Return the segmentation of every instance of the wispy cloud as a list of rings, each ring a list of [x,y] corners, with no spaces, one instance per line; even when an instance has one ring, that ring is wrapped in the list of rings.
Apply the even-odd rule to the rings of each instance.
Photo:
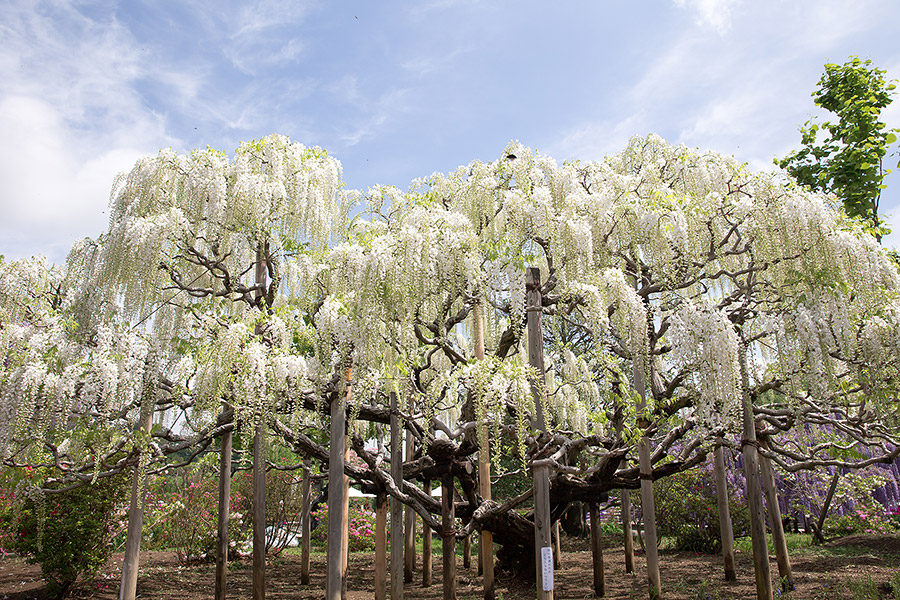
[[[96,235],[105,227],[105,209],[114,172],[129,168],[139,155],[175,141],[165,134],[164,118],[144,106],[135,83],[154,75],[148,68],[141,49],[129,33],[116,19],[95,20],[85,16],[73,5],[60,2],[36,12],[32,2],[8,2],[0,32],[0,128],[5,134],[0,150],[0,202],[5,216],[0,227],[0,251],[12,255],[25,255],[52,248],[53,260],[60,260],[73,239],[87,232]]]
[[[681,8],[687,9],[695,13],[695,21],[701,26],[710,28],[720,34],[724,34],[730,29],[732,21],[732,10],[741,0],[674,0],[675,4]]]

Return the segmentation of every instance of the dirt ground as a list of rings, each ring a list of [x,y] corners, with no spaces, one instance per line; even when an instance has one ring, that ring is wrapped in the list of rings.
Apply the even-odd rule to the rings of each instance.
[[[816,555],[806,552],[792,557],[795,591],[781,597],[799,600],[853,599],[848,580],[869,578],[879,586],[881,598],[894,598],[889,582],[900,569],[900,536],[852,536],[832,542],[826,550]],[[751,557],[745,553],[737,553],[738,582],[724,583],[720,557],[692,553],[662,551],[661,556],[661,573],[664,598],[674,600],[715,600],[755,598]],[[137,597],[156,600],[205,600],[213,597],[214,570],[212,565],[180,566],[173,552],[147,552],[142,554]],[[321,599],[324,595],[326,561],[324,555],[313,555],[311,585],[299,586],[299,556],[289,555],[271,559],[267,571],[267,598],[272,600],[287,599]],[[562,600],[594,597],[590,550],[587,540],[565,538],[560,568],[555,575],[555,598]],[[605,572],[608,598],[647,598],[644,557],[637,554],[634,574],[625,574],[622,547],[611,540],[605,540]],[[14,557],[0,558],[0,600],[45,599],[39,568]],[[351,554],[348,588],[349,600],[372,598],[374,571],[372,554]],[[98,578],[80,583],[71,597],[116,600],[121,556],[117,556]],[[422,588],[420,569],[415,574],[414,582],[405,585],[405,598],[412,600],[429,600],[442,598],[441,559],[434,556],[434,585]],[[249,560],[229,565],[229,598],[250,598],[250,577]],[[520,579],[501,576],[497,586],[497,598],[504,600],[535,598],[533,585]],[[474,570],[463,569],[459,559],[457,598],[467,600],[481,597],[481,579]],[[777,566],[771,557],[773,577],[777,577]]]

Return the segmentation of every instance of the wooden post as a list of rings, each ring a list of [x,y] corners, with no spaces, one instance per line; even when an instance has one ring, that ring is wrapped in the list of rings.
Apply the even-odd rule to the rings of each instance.
[[[785,592],[793,589],[792,570],[782,519],[774,477],[774,472],[769,458],[764,455],[759,454],[759,465],[766,501],[779,573]],[[765,447],[765,440],[760,440],[761,446]]]
[[[259,420],[256,424],[253,442],[252,477],[252,516],[253,530],[252,553],[252,600],[264,600],[265,596],[265,477],[266,458],[265,436],[263,416],[259,414]],[[256,295],[257,303],[262,306],[265,302],[264,290],[267,282],[267,269],[265,253],[261,243],[257,249],[255,268],[255,279],[257,287]],[[261,331],[258,325],[256,334],[260,335]]]
[[[494,600],[495,596],[494,567],[492,532],[482,528],[480,532],[478,571],[483,577],[484,600]],[[491,483],[490,440],[488,424],[484,420],[481,424],[478,459],[478,477],[479,493],[484,501],[491,500]],[[478,298],[475,303],[473,309],[473,334],[475,345],[475,360],[483,360],[485,356],[485,339],[482,301]]]
[[[220,436],[220,452],[218,502],[218,517],[216,563],[216,576],[214,596],[215,600],[225,600],[226,590],[229,537],[228,531],[229,526],[232,449],[232,441],[233,431],[229,429]]]
[[[310,459],[304,459],[303,474],[303,479],[301,485],[302,504],[301,517],[301,585],[309,585],[310,581],[311,537],[311,478]]]
[[[405,511],[404,564],[404,581],[408,583],[413,581],[413,576],[416,560],[416,548],[415,544],[416,532],[416,515],[412,507],[406,506]],[[410,462],[414,457],[414,439],[407,433],[406,437],[405,454],[405,459]],[[413,395],[410,394],[407,401],[407,412],[412,415],[413,407]]]
[[[390,551],[391,589],[391,600],[402,600],[404,595],[403,584],[403,505],[396,497],[391,497],[391,547]],[[402,490],[403,484],[401,436],[397,392],[390,392],[391,464],[391,474],[395,485]]]
[[[599,514],[599,502],[593,501],[589,503],[590,517],[590,526],[594,590],[596,596],[601,597],[605,596],[605,580],[601,525]]]
[[[725,581],[736,581],[736,576],[734,558],[733,527],[730,512],[724,457],[723,439],[720,435],[716,441],[714,452],[714,473],[716,484],[716,491],[722,549],[725,577]]]
[[[265,459],[266,455],[264,425],[260,422],[256,427],[253,443],[253,496],[252,500],[253,522],[252,596],[253,600],[265,600],[265,490],[265,472],[266,468]]]
[[[136,589],[139,565],[139,556],[142,533],[143,515],[146,496],[146,474],[142,472],[140,459],[134,469],[126,538],[126,542],[119,595],[119,600],[134,600],[136,596]],[[142,402],[139,430],[145,435],[149,435],[152,423],[153,407],[151,403]],[[49,539],[46,543],[52,543]]]
[[[376,495],[376,528],[375,551],[375,573],[374,592],[375,600],[386,600],[387,596],[386,577],[386,549],[387,544],[386,521],[386,506],[387,502],[386,493],[380,489]]]
[[[471,536],[466,536],[463,540],[463,569],[471,569]]]
[[[344,455],[346,436],[346,405],[352,389],[352,371],[348,367],[346,385],[346,397],[339,392],[332,401],[331,410],[328,496],[327,573],[326,600],[341,600],[344,574],[343,563],[343,549],[346,539],[343,535],[344,505]]]
[[[554,548],[554,569],[561,569],[561,539],[560,524],[558,520],[553,524],[552,537]]]
[[[533,267],[527,269],[526,282],[526,302],[529,362],[537,374],[537,379],[532,382],[532,391],[534,398],[536,418],[535,428],[538,436],[547,430],[543,408],[545,387],[544,382],[543,340],[541,325],[542,303],[540,284],[540,269]],[[552,557],[551,528],[549,496],[549,467],[543,464],[533,466],[535,545],[535,558],[538,600],[553,600],[553,580],[545,582],[542,570],[542,557],[550,553],[550,571],[551,577],[553,564]]]
[[[634,573],[634,545],[631,513],[630,490],[624,489],[620,489],[620,495],[621,515],[623,528],[625,561],[625,573]],[[621,466],[625,466],[627,461],[623,460]]]
[[[456,600],[456,570],[455,547],[456,540],[455,529],[454,482],[452,473],[448,472],[442,478],[442,540],[443,578],[442,582],[443,594],[443,600]]]
[[[748,504],[757,596],[757,600],[772,600],[773,593],[769,561],[765,525],[762,514],[762,499],[759,481],[759,472],[755,421],[751,399],[749,393],[749,376],[746,364],[747,345],[741,338],[739,349],[739,359],[742,382],[742,407],[743,429],[742,450],[744,461],[744,471],[746,483],[746,493]]]
[[[431,527],[423,523],[423,579],[422,583],[423,587],[430,587],[433,582],[433,572],[432,542],[433,534]],[[423,485],[423,490],[430,497],[432,488],[432,483],[430,479],[425,479]]]
[[[824,534],[822,533],[825,521],[840,478],[840,471],[836,467],[835,470],[815,526],[814,533],[816,543],[825,543]]]
[[[649,438],[646,434],[646,428],[650,425],[646,421],[638,424],[645,430],[638,443],[639,467],[641,490],[641,503],[644,526],[645,547],[651,599],[662,599],[657,538],[650,444]],[[640,397],[638,408],[639,419],[646,419],[642,416],[646,410],[646,389],[643,356],[634,356],[633,361],[633,374],[635,389]]]
[[[344,497],[343,498],[344,503],[342,517],[342,534],[343,539],[342,554],[342,598],[346,598],[347,594],[347,586],[349,562],[349,507],[350,503],[349,488],[349,476],[344,473],[342,480]],[[345,437],[344,464],[349,463],[349,456],[350,448],[349,439]]]

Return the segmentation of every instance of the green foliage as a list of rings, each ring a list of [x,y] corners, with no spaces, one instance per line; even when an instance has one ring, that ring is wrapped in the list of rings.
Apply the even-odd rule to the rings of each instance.
[[[108,559],[112,550],[111,542],[124,515],[124,505],[129,478],[127,472],[113,477],[98,479],[95,483],[57,494],[42,496],[3,496],[4,503],[0,507],[0,528],[3,538],[3,546],[26,556],[29,562],[40,564],[48,597],[64,599],[79,576],[90,576],[96,573]]]
[[[896,142],[898,129],[887,129],[885,124],[879,120],[882,110],[892,102],[892,95],[895,85],[884,78],[885,71],[872,66],[871,61],[853,57],[843,65],[825,64],[825,71],[812,95],[816,105],[834,114],[838,120],[819,123],[810,121],[800,128],[802,148],[775,162],[790,173],[801,184],[815,191],[831,192],[841,198],[847,213],[864,221],[878,239],[889,232],[878,213],[879,203],[884,177],[891,171],[882,167],[888,146]],[[819,141],[820,131],[827,137]]]
[[[710,473],[699,470],[690,470],[654,482],[658,532],[662,536],[668,536],[674,539],[673,549],[715,554],[721,550],[721,539],[715,490]],[[749,513],[747,507],[730,498],[730,509],[735,537],[740,536],[749,530]]]

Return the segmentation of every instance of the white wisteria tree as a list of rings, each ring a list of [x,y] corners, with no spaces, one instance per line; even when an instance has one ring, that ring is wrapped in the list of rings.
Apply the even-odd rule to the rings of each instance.
[[[416,511],[430,528],[441,532],[441,506],[416,481],[453,476],[462,488],[460,537],[481,529],[493,531],[501,567],[534,568],[534,519],[517,511],[532,495],[487,500],[477,486],[475,458],[488,439],[513,449],[523,465],[550,468],[550,515],[555,521],[572,501],[591,502],[612,489],[644,487],[644,503],[652,502],[652,480],[698,465],[720,440],[740,435],[747,468],[753,474],[762,435],[762,456],[788,470],[826,465],[853,467],[896,456],[898,449],[896,395],[900,338],[897,270],[860,224],[778,175],[751,172],[733,159],[669,145],[656,136],[633,139],[625,150],[600,163],[558,163],[514,143],[497,159],[415,181],[407,192],[380,186],[365,193],[341,191],[340,164],[323,152],[274,136],[239,146],[233,160],[211,149],[181,156],[167,150],[140,163],[114,187],[110,232],[73,250],[66,278],[41,263],[3,263],[3,416],[12,426],[3,448],[7,464],[26,464],[40,455],[22,453],[27,445],[74,480],[136,463],[141,436],[132,435],[147,381],[154,386],[153,406],[166,415],[148,438],[160,465],[171,448],[204,447],[236,426],[259,444],[269,428],[301,454],[327,463],[332,459],[324,439],[331,404],[345,398],[351,443],[365,464],[342,467],[356,483],[378,487]],[[401,416],[417,448],[399,483],[391,477],[388,457],[365,448],[372,424],[390,422],[389,392],[397,392],[409,401]],[[82,453],[72,415],[110,427],[106,457]],[[526,314],[542,314],[545,378],[529,359]],[[776,443],[781,433],[810,425],[828,432],[820,444],[804,447]],[[526,307],[526,268],[540,268],[540,306]],[[485,357],[480,361],[470,319],[483,306]],[[759,598],[771,597],[771,578],[764,571],[757,576]],[[344,391],[345,371],[353,367],[353,395]]]

